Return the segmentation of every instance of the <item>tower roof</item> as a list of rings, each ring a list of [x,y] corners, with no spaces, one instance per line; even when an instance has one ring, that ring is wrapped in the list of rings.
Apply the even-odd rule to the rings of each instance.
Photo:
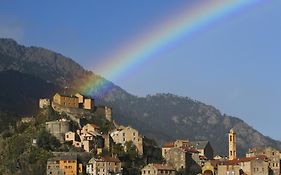
[[[235,133],[234,129],[232,128],[231,128],[229,133]]]

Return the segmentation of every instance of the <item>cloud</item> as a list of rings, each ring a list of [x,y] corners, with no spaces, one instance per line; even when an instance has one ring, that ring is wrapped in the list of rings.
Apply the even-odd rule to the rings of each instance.
[[[12,38],[18,41],[22,41],[24,36],[24,29],[21,22],[18,19],[5,16],[0,16],[0,37],[3,38]]]

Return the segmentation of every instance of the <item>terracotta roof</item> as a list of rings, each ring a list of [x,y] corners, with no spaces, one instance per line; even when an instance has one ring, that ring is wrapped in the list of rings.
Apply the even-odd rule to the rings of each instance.
[[[89,124],[93,127],[96,128],[100,128],[100,127],[94,124]]]
[[[267,160],[267,157],[265,156],[257,156],[253,157],[245,157],[232,160],[228,160],[223,162],[222,163],[226,165],[233,165],[238,164],[242,162],[248,162],[256,159],[259,160],[265,160],[263,161]]]
[[[101,157],[102,161],[109,162],[119,162],[121,161],[117,158],[108,156],[103,157],[102,158]]]
[[[174,147],[174,142],[167,142],[169,143],[165,143],[162,147],[163,148],[170,148]]]
[[[165,164],[152,164],[152,166],[153,166],[159,170],[175,170],[172,166]]]

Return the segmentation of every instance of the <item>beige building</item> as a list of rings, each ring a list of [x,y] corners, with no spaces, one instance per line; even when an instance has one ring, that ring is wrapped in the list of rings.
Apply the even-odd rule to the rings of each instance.
[[[119,159],[117,158],[106,156],[107,157],[97,158],[99,159],[93,158],[89,161],[89,162],[86,167],[86,173],[90,175],[108,175],[110,174],[121,175],[122,173],[121,163]]]
[[[143,153],[143,139],[142,137],[137,130],[129,126],[127,127],[121,127],[114,131],[110,134],[114,142],[118,144],[119,143],[123,146],[125,146],[125,143],[131,141],[136,146],[138,154],[142,155]]]
[[[238,170],[239,172],[240,170],[240,174],[255,175],[267,175],[269,174],[268,163],[268,159],[264,156],[260,156],[256,157],[247,157],[231,160],[223,162],[222,163],[218,165],[218,175],[222,175],[226,173],[230,170],[231,171],[230,173],[234,172],[236,175]]]
[[[175,170],[172,166],[165,164],[150,164],[146,165],[143,169],[142,167],[141,174],[142,175],[175,175],[176,173],[175,174]]]
[[[243,173],[240,173],[240,165],[238,164],[219,164],[217,168],[218,174],[216,175],[240,175]]]
[[[43,109],[49,107],[51,105],[50,100],[51,99],[45,99],[47,98],[43,99],[39,99],[39,108]]]
[[[236,157],[237,154],[236,141],[236,134],[234,130],[235,129],[231,129],[228,135],[229,149],[229,160],[233,160],[236,159],[237,155]]]
[[[75,108],[79,108],[79,99],[77,97],[70,95],[62,95],[58,93],[56,93],[53,98],[53,102],[64,107]]]
[[[86,125],[80,129],[77,130],[75,134],[75,132],[69,132],[65,133],[65,141],[72,142],[72,145],[76,147],[84,149],[87,152],[97,152],[98,149],[103,147],[104,141],[102,136],[100,133],[99,127],[97,125],[93,124],[88,124]]]
[[[82,164],[79,164],[77,161],[77,156],[62,156],[58,157],[50,158],[47,162],[47,175],[77,175],[83,171]]]
[[[84,109],[93,110],[94,108],[94,99],[93,99],[90,97],[88,97],[79,93],[76,93],[75,96],[76,97],[78,98],[79,107]]]
[[[255,148],[249,149],[249,151],[246,155],[246,157],[266,156],[268,158],[268,162],[270,170],[275,175],[279,175],[281,173],[280,168],[280,155],[281,157],[280,151],[271,147],[266,147],[262,148]]]
[[[201,171],[201,165],[195,160],[198,159],[199,159],[199,153],[196,149],[189,147],[176,147],[169,149],[166,154],[165,159],[168,165],[172,166],[173,167],[178,171],[185,171],[187,172],[191,170],[193,171],[197,171],[197,172]]]
[[[162,157],[165,158],[167,153],[171,148],[177,147],[179,148],[184,147],[188,147],[192,144],[187,140],[175,140],[177,141],[169,142],[167,143],[162,146]]]

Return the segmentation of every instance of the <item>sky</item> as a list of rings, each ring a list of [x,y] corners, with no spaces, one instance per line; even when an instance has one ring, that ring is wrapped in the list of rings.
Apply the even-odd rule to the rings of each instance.
[[[116,78],[105,77],[134,95],[141,96],[163,92],[176,94],[182,96],[187,96],[214,106],[224,113],[239,117],[264,134],[273,138],[281,140],[281,136],[278,131],[281,120],[281,68],[281,24],[280,20],[281,14],[281,1],[275,0],[266,0],[262,1],[253,1],[251,5],[246,5],[199,28],[190,34],[180,36],[158,51],[150,55],[142,62],[130,68]],[[16,1],[2,0],[0,4],[0,37],[13,38],[21,44],[28,46],[40,46],[60,53],[73,59],[87,69],[102,75],[104,70],[100,71],[99,65],[114,62],[114,55],[119,49],[128,48],[141,38],[182,11],[191,9],[204,0],[153,0],[89,1],[91,0],[79,1],[54,0],[44,1],[32,0],[26,1],[14,0]]]

